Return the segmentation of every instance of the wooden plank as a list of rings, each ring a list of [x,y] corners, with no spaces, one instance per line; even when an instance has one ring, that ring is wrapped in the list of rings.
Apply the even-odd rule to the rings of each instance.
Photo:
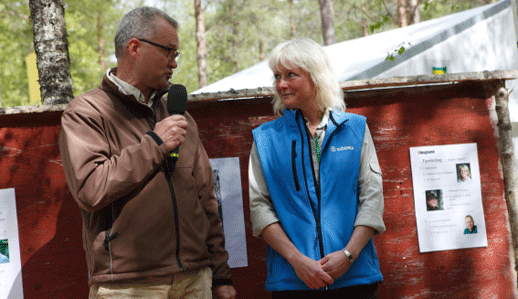
[[[461,82],[498,81],[505,80],[513,80],[518,78],[518,70],[510,70],[502,71],[498,70],[492,71],[447,74],[437,75],[427,75],[399,77],[346,81],[341,83],[341,87],[345,91],[368,89],[389,88],[407,86],[432,85],[439,84],[451,84]],[[239,90],[231,89],[227,91],[208,93],[189,94],[187,99],[191,102],[200,101],[211,101],[230,100],[234,99],[245,100],[256,98],[272,97],[274,93],[273,88],[269,87],[262,87],[254,89],[243,89]],[[25,106],[0,108],[0,115],[7,114],[14,114],[35,113],[63,111],[67,104],[61,104],[59,105],[47,105]]]

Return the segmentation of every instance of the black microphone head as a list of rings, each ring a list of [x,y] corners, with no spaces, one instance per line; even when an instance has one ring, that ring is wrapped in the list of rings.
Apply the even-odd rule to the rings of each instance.
[[[187,103],[188,98],[187,93],[185,86],[178,84],[173,84],[169,90],[167,98],[167,108],[170,115],[175,114],[184,114],[186,109]]]

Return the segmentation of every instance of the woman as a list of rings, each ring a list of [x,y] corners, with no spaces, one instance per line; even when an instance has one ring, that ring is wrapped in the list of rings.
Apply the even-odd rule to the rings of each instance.
[[[458,174],[459,174],[458,178],[458,182],[467,182],[471,181],[471,176],[469,166],[466,164],[462,164],[458,166]]]
[[[282,117],[253,129],[254,141],[250,157],[249,173],[251,217],[254,235],[263,238],[268,243],[267,254],[268,274],[265,288],[272,293],[273,298],[283,298],[288,295],[300,295],[299,291],[318,292],[315,298],[357,298],[350,295],[355,294],[362,298],[376,298],[376,286],[382,279],[372,236],[384,232],[382,178],[372,139],[366,123],[365,117],[344,112],[343,94],[332,71],[330,63],[322,48],[313,40],[303,39],[282,43],[273,50],[268,63],[274,74],[275,96],[273,102],[274,111]]]

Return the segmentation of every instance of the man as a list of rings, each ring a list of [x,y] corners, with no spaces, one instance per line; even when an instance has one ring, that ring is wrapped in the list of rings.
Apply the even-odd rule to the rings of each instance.
[[[427,198],[427,211],[429,211],[442,210],[440,206],[436,195],[432,193]]]
[[[199,137],[195,122],[189,113],[168,116],[166,101],[162,97],[170,86],[169,80],[177,64],[179,43],[177,22],[162,11],[151,7],[140,7],[123,16],[116,32],[115,41],[117,68],[108,70],[99,87],[74,99],[63,113],[59,143],[66,179],[72,194],[80,207],[83,223],[83,236],[89,274],[90,298],[142,298],[236,298],[227,261],[228,255],[224,247],[224,238],[213,188],[213,175],[209,160]],[[169,157],[170,152],[179,146],[179,159],[174,167]]]
[[[465,218],[466,229],[464,230],[464,234],[473,234],[477,233],[477,227],[478,226],[474,225],[474,221],[472,217],[473,216],[467,215]]]

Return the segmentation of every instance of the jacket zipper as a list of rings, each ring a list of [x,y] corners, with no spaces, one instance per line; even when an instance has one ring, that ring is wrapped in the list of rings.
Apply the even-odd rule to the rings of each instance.
[[[176,250],[175,255],[177,263],[178,263],[179,269],[182,273],[184,271],[182,263],[180,257],[180,245],[181,245],[180,241],[179,218],[178,213],[177,202],[174,190],[174,187],[172,183],[172,179],[169,170],[169,164],[166,162],[170,159],[168,158],[162,165],[163,169],[165,165],[165,167],[164,171],[166,174],[167,179],[172,198],[174,218],[176,238]]]
[[[182,262],[180,258],[180,247],[181,243],[180,240],[179,219],[176,196],[175,197],[174,187],[172,183],[172,179],[170,171],[169,158],[167,158],[162,164],[161,166],[167,179],[170,192],[172,198],[174,219],[176,238],[176,249],[175,256],[180,272],[184,271]],[[157,123],[156,112],[153,104],[153,112],[154,122]],[[147,119],[151,129],[154,129],[154,124],[153,125],[148,117]]]

